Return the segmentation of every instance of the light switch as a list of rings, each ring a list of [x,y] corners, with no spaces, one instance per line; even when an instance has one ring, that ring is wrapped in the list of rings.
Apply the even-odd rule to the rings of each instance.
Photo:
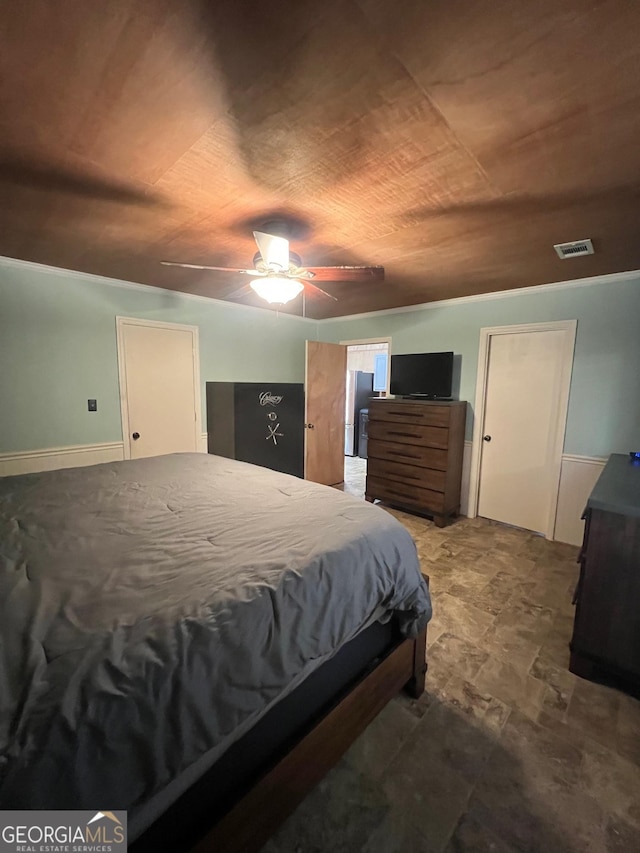
[[[95,399],[88,399],[88,411],[91,412],[96,412],[97,410],[97,400]]]

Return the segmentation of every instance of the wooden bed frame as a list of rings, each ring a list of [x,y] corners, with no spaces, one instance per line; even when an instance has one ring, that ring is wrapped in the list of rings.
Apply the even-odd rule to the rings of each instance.
[[[426,627],[417,638],[405,640],[393,650],[345,696],[265,775],[257,781],[255,785],[201,840],[193,849],[193,853],[257,853],[285,820],[335,764],[390,700],[403,689],[415,699],[424,693],[426,672]]]
[[[427,668],[426,657],[427,627],[415,639],[404,639],[355,683],[350,691],[338,699],[333,707],[306,732],[288,752],[277,761],[253,786],[201,839],[192,849],[192,853],[257,853],[285,820],[322,779],[392,698],[403,690],[415,699],[424,693]],[[423,576],[428,585],[429,577]]]
[[[191,825],[194,815],[202,815],[203,804],[205,819],[197,818],[199,830],[197,843],[184,846],[190,853],[257,853],[278,828],[335,764],[390,700],[403,690],[417,699],[425,690],[427,627],[414,639],[400,639],[391,643],[382,654],[373,658],[357,676],[328,701],[323,712],[300,730],[293,741],[274,755],[260,775],[250,780],[241,794],[221,811],[219,801],[216,817],[206,818],[215,808],[217,792],[207,780],[199,788],[187,791],[181,801],[172,808],[172,820],[183,827]],[[141,850],[145,853],[158,849],[158,840],[169,838],[159,822],[158,828],[150,827],[150,837],[144,834],[132,844],[132,851]],[[269,741],[263,741],[269,752]],[[423,575],[427,585],[430,579]]]

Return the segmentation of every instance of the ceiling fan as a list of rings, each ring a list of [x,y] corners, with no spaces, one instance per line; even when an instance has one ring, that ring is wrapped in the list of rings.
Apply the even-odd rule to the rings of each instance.
[[[335,297],[313,284],[310,279],[318,281],[371,281],[384,279],[384,268],[380,266],[336,266],[302,267],[300,256],[289,251],[289,242],[286,238],[254,230],[253,234],[259,249],[253,259],[254,269],[240,269],[206,265],[163,261],[162,265],[205,270],[213,270],[257,277],[240,289],[228,295],[227,299],[237,298],[247,294],[253,289],[258,295],[270,303],[284,304],[308,289],[311,295],[322,295],[337,301]]]

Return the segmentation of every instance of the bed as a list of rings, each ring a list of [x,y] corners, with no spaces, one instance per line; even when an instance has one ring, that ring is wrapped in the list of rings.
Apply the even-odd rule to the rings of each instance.
[[[415,546],[408,532],[385,511],[331,489],[250,465],[202,453],[167,456],[0,479],[0,808],[92,808],[127,809],[131,850],[158,849],[158,839],[176,838],[162,849],[255,849],[383,705],[405,683],[418,693],[423,687],[425,630],[431,611],[428,588],[420,574]],[[271,816],[249,832],[242,817],[261,808]]]

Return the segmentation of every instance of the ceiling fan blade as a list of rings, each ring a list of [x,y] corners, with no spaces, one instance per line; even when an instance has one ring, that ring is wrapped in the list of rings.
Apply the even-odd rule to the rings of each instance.
[[[283,271],[288,270],[289,266],[289,242],[287,239],[254,230],[253,234],[257,244],[263,261],[270,267],[277,267]]]
[[[167,266],[173,266],[192,269],[208,270],[212,270],[228,272],[239,274],[256,275],[260,276],[265,275],[265,273],[255,270],[240,269],[206,265],[193,264],[174,262],[161,261],[160,264]]]
[[[36,155],[21,154],[5,151],[0,154],[0,184],[9,184],[30,190],[54,193],[61,193],[104,202],[144,206],[167,206],[167,201],[160,196],[153,194],[150,188],[114,180],[94,170],[90,171],[61,162],[48,162],[38,159]]]
[[[331,299],[335,301],[338,301],[337,297],[336,297],[322,289],[318,287],[314,284],[309,281],[305,281],[304,285],[305,291],[309,290],[312,293],[316,293],[322,295]]]
[[[328,266],[314,267],[305,267],[305,269],[312,273],[315,281],[353,281],[357,282],[362,281],[383,281],[385,273],[383,266]]]

